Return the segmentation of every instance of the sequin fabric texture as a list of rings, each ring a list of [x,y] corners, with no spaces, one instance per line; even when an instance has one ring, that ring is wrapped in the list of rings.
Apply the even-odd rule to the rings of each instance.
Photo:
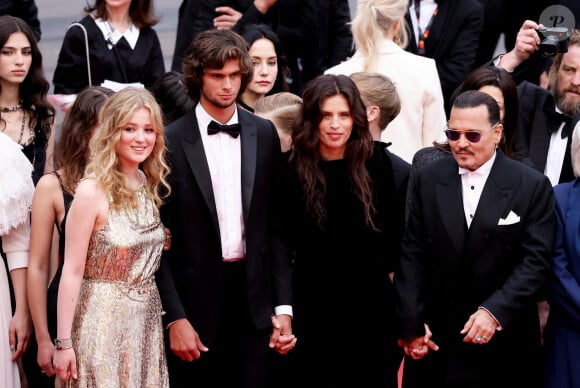
[[[169,387],[163,337],[161,300],[154,280],[154,274],[159,266],[160,258],[165,241],[165,232],[159,217],[158,210],[143,188],[138,191],[138,208],[118,211],[110,209],[106,226],[92,235],[89,245],[85,270],[73,324],[72,337],[77,359],[78,379],[63,382],[57,381],[56,387]]]

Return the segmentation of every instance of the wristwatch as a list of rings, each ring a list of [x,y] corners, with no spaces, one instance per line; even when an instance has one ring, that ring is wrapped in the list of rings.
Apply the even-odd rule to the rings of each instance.
[[[68,349],[73,347],[72,340],[73,339],[69,338],[67,339],[55,339],[55,349],[58,350],[63,350]]]

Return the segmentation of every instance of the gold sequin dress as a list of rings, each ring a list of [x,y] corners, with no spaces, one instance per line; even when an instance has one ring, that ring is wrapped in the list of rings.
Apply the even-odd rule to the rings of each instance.
[[[106,226],[92,235],[89,245],[85,270],[72,329],[72,337],[77,359],[78,381],[61,382],[57,380],[56,387],[90,387],[105,388],[124,387],[128,388],[169,387],[163,338],[162,309],[160,298],[154,279],[154,273],[158,269],[165,240],[165,232],[155,205],[147,196],[145,190],[138,190],[139,207],[135,209],[117,211],[110,209]]]

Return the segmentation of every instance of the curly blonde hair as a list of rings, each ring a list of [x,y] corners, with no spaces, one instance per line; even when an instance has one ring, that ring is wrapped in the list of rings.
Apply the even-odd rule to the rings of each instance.
[[[169,195],[171,190],[166,178],[169,173],[169,168],[165,161],[166,148],[164,138],[164,130],[161,110],[153,95],[145,89],[141,88],[128,87],[112,95],[105,103],[101,112],[101,123],[92,137],[89,145],[91,154],[89,162],[86,167],[85,176],[94,178],[110,196],[110,206],[114,209],[120,209],[128,203],[132,206],[137,206],[136,192],[128,186],[126,177],[121,168],[121,162],[116,151],[116,147],[121,137],[122,130],[138,109],[145,108],[150,112],[152,125],[157,135],[154,147],[152,152],[143,163],[141,167],[146,177],[145,188],[159,208],[164,198]]]

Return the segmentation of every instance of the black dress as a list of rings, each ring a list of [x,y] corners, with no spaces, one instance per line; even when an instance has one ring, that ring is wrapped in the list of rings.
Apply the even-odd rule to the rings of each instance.
[[[321,166],[327,185],[324,203],[328,220],[323,228],[306,212],[302,189],[291,172],[285,186],[287,213],[287,236],[291,239],[295,249],[294,266],[294,307],[293,329],[298,339],[297,345],[289,354],[297,384],[309,382],[317,386],[334,387],[352,383],[362,387],[397,387],[397,370],[401,362],[402,352],[396,344],[394,313],[393,286],[387,274],[395,270],[402,231],[402,209],[396,195],[391,162],[379,143],[375,143],[374,157],[366,164],[373,183],[373,204],[377,212],[374,218],[378,231],[371,230],[365,223],[363,206],[356,196],[350,176],[346,169],[347,160],[322,161]]]
[[[138,40],[133,50],[124,38],[120,38],[113,50],[109,48],[104,36],[92,16],[87,15],[79,22],[85,27],[88,36],[92,85],[100,85],[105,79],[122,83],[142,82],[148,89],[165,71],[164,60],[159,40],[156,31],[152,28],[140,28]],[[54,94],[76,94],[89,84],[87,69],[84,32],[80,27],[72,26],[67,30],[62,44],[53,78]]]

